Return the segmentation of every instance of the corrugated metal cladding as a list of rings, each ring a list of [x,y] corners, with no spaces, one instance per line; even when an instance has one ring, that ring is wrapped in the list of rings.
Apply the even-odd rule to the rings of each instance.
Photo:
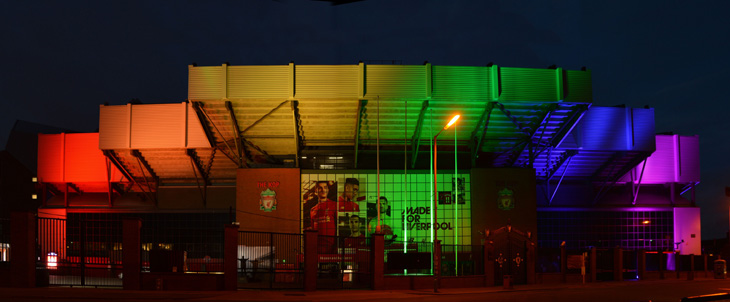
[[[273,66],[229,66],[227,72],[227,98],[287,98],[291,96],[290,88],[291,68],[289,65],[277,65]]]
[[[590,71],[577,71],[567,70],[564,83],[567,92],[564,98],[564,101],[571,102],[592,102],[592,80]]]
[[[506,101],[558,101],[557,86],[558,88],[558,70],[550,69],[538,69],[502,67],[500,70],[500,78],[502,90],[499,100]]]
[[[446,99],[457,99],[488,100],[492,100],[491,91],[492,80],[490,76],[492,67],[456,66],[432,66],[432,79],[433,87],[432,98],[437,99],[441,98]]]
[[[692,182],[700,182],[700,163],[699,140],[699,136],[678,136],[680,160],[680,173],[678,181],[687,183]]]
[[[303,141],[305,145],[338,145],[353,144],[354,142],[358,112],[358,100],[340,100],[336,101],[324,100],[312,100],[300,101],[298,106],[301,123],[301,130]],[[363,117],[363,121],[375,117],[370,113],[368,118]],[[368,108],[374,108],[376,102],[372,101]]]
[[[106,150],[121,148],[129,148],[129,138],[130,118],[128,112],[132,106],[131,104],[124,106],[100,106],[99,135],[99,149]]]
[[[369,99],[375,99],[376,97],[385,98],[410,98],[423,99],[427,97],[427,83],[430,79],[426,76],[426,66],[393,65],[365,65],[365,97]]]
[[[300,65],[295,67],[295,98],[359,98],[360,77],[358,65]]]
[[[198,100],[209,99],[219,99],[225,97],[223,87],[225,81],[224,70],[224,66],[213,66],[197,67],[189,66],[189,76],[188,99]]]
[[[634,142],[633,150],[638,150],[650,152],[654,151],[656,148],[654,136],[655,132],[654,109],[630,108],[632,114],[633,122],[633,144]]]
[[[401,144],[405,143],[404,138],[409,142],[415,130],[418,118],[422,105],[422,101],[390,100],[380,102],[380,139],[382,144]],[[360,132],[359,136],[361,144],[374,144],[378,136],[378,108],[377,101],[373,100],[368,102],[360,127]],[[427,114],[420,137],[428,137],[428,126],[429,121]],[[434,113],[435,119],[438,114]]]
[[[106,158],[98,147],[99,133],[80,133],[78,134],[66,134],[64,146],[65,161],[64,178],[65,182],[81,183],[86,182],[107,182]],[[121,175],[112,165],[112,179],[118,182]]]
[[[632,149],[627,144],[627,119],[626,108],[608,107],[591,107],[585,115],[574,131],[578,131],[579,140],[577,146],[584,150],[608,150],[624,151]]]
[[[656,145],[656,151],[647,159],[646,168],[642,180],[642,184],[663,184],[672,182],[683,183],[692,183],[700,181],[699,150],[699,138],[695,136],[663,135],[656,135],[655,139]],[[637,181],[641,175],[642,164],[640,164],[630,172],[634,174],[634,181]],[[630,175],[622,177],[621,181],[631,181]]]
[[[118,149],[165,148],[175,147],[180,148],[209,148],[210,145],[195,113],[190,104],[183,103],[175,104],[158,104],[107,106],[100,106],[99,149],[105,150]]]
[[[37,169],[39,181],[44,182],[63,182],[64,175],[63,170],[64,159],[63,152],[63,134],[39,134],[38,139],[38,167]]]
[[[189,85],[188,100],[205,100],[245,98],[346,98],[406,98],[424,99],[430,97],[432,89],[434,98],[471,99],[493,100],[498,90],[491,87],[501,81],[502,94],[499,99],[503,101],[557,101],[562,93],[562,86],[566,87],[564,97],[566,101],[587,102],[592,100],[591,76],[590,71],[566,71],[564,79],[562,69],[501,68],[501,78],[497,82],[497,67],[404,65],[290,65],[253,66],[231,66],[189,67]],[[359,95],[363,89],[366,96]]]
[[[107,182],[106,158],[98,147],[99,143],[99,133],[85,133],[67,134],[39,134],[38,165],[38,176],[41,182],[52,183],[63,183],[67,182],[79,184],[93,182]],[[122,181],[124,176],[112,165],[112,181]],[[106,191],[106,185],[102,191]]]
[[[175,147],[183,147],[183,134],[184,128],[180,126],[184,125],[182,118],[183,116],[182,107],[178,104],[173,105],[174,107],[168,106],[171,104],[152,104],[148,105],[134,105],[132,111],[131,144],[131,149],[150,148]]]
[[[675,142],[675,136],[657,135],[655,139],[656,143],[656,150],[647,160],[646,165],[646,169],[642,178],[642,183],[647,184],[661,184],[676,181],[675,177],[676,173]],[[640,164],[633,170],[635,182],[641,175],[641,171],[643,164]]]

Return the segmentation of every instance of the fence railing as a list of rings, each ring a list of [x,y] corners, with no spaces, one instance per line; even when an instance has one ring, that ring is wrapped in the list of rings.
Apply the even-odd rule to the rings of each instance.
[[[238,245],[237,252],[238,286],[245,288],[303,288],[304,266],[303,235],[298,234],[272,233],[240,231],[238,235]]]
[[[484,245],[442,245],[441,276],[459,276],[480,275],[484,274]]]
[[[224,252],[223,227],[205,224],[195,226],[195,221],[174,220],[172,221],[143,221],[141,233],[142,249],[142,260],[143,272],[191,272],[202,273],[223,272],[223,261]]]

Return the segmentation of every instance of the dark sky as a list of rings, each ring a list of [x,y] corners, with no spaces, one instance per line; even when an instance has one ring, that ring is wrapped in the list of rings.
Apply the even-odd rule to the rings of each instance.
[[[187,66],[195,61],[199,65],[219,65],[227,61],[234,65],[287,64],[292,60],[297,64],[355,64],[360,60],[401,60],[403,64],[422,64],[425,59],[435,65],[484,65],[492,61],[499,66],[541,68],[555,64],[568,69],[590,68],[593,76],[594,105],[603,106],[623,104],[633,107],[655,107],[656,131],[700,136],[702,181],[696,194],[701,207],[703,239],[723,237],[728,229],[728,197],[724,197],[724,186],[730,185],[729,141],[725,129],[730,129],[728,90],[730,75],[730,1],[426,1],[372,0],[337,6],[310,0],[192,1],[0,1],[0,89],[0,150],[15,120],[19,119],[87,132],[97,131],[99,104],[124,104],[135,97],[146,103],[184,102],[187,92]]]

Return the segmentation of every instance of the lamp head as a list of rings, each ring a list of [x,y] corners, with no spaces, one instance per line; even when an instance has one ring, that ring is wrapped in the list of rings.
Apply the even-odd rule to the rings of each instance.
[[[456,122],[460,117],[460,115],[455,115],[444,128],[444,130],[449,128],[451,126],[456,123]]]

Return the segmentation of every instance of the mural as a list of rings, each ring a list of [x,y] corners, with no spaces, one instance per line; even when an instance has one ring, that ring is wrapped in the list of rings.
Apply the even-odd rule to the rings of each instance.
[[[470,181],[470,174],[459,174],[456,183],[452,174],[438,174],[438,221],[432,221],[432,176],[426,173],[401,174],[390,172],[380,174],[380,198],[377,197],[377,181],[375,173],[359,174],[309,174],[305,173],[301,174],[302,230],[317,229],[321,235],[351,237],[369,237],[376,232],[378,223],[378,201],[380,201],[380,228],[386,239],[386,244],[405,241],[414,242],[431,242],[431,228],[435,229],[442,244],[471,244]]]

